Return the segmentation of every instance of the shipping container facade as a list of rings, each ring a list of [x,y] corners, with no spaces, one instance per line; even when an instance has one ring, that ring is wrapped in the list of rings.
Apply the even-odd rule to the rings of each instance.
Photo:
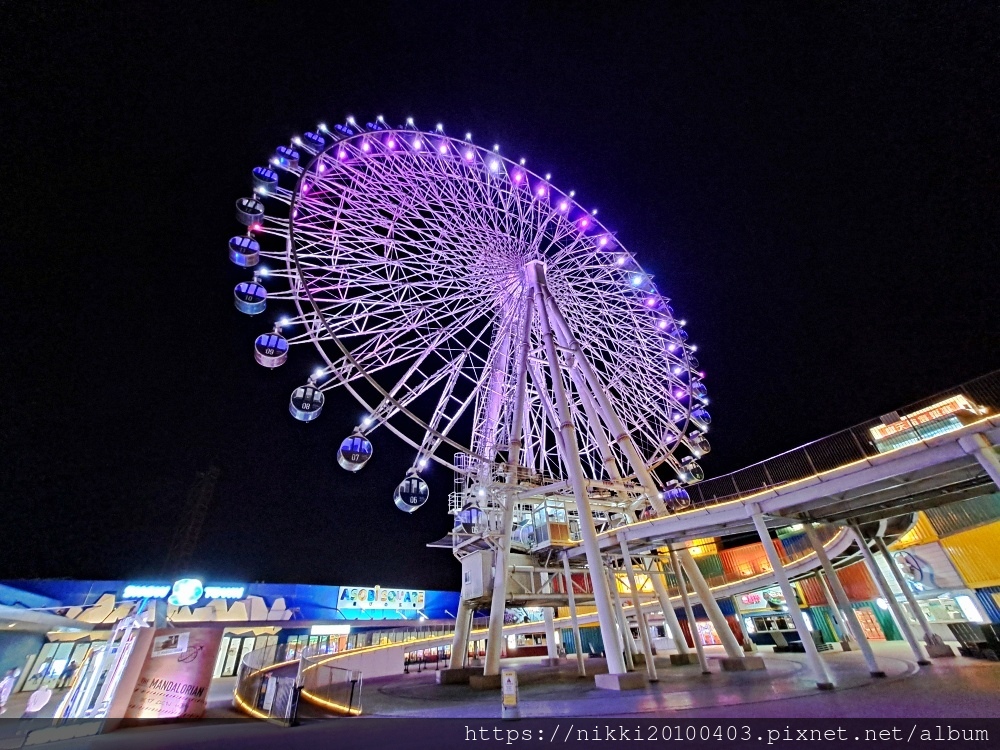
[[[985,588],[1000,585],[1000,554],[996,554],[1000,539],[1000,522],[995,522],[988,525],[970,529],[943,539],[941,544],[953,564],[969,588]]]
[[[949,536],[970,529],[993,523],[1000,520],[1000,493],[993,493],[928,510],[926,514],[931,525],[940,537]]]
[[[994,586],[977,590],[976,593],[978,600],[992,623],[1000,623],[1000,586]]]
[[[862,602],[872,600],[882,596],[878,589],[863,560],[836,571],[848,597],[851,602]]]
[[[917,513],[917,519],[915,524],[903,535],[891,545],[891,549],[904,549],[910,546],[925,544],[937,541],[939,537],[933,526],[925,513],[921,511]]]

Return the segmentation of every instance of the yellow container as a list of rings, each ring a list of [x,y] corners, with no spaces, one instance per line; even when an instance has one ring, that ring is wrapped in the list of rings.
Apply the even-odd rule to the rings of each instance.
[[[1000,542],[1000,522],[995,522],[988,525],[974,528],[945,538],[941,543],[961,577],[970,588],[982,588],[1000,585],[1000,555],[995,554]]]
[[[892,550],[906,549],[905,548],[937,541],[939,537],[926,515],[922,512],[918,512],[916,522],[912,528],[891,545]]]

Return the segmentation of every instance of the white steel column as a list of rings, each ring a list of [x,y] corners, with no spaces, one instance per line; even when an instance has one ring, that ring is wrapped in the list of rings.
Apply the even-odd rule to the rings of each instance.
[[[657,557],[650,561],[649,573],[661,608],[665,623],[674,641],[678,653],[684,655],[689,653],[689,648],[670,600],[665,584],[666,571],[662,561]]]
[[[552,388],[560,421],[559,430],[563,437],[563,460],[572,484],[578,510],[582,541],[593,584],[601,632],[606,648],[608,669],[610,674],[624,674],[626,670],[624,661],[617,649],[609,649],[607,645],[616,643],[614,628],[614,615],[610,605],[610,595],[605,577],[599,574],[603,569],[603,562],[587,491],[587,485],[577,448],[578,443],[569,404],[563,387],[562,376],[555,342],[546,307],[547,289],[545,285],[544,267],[541,261],[528,262],[525,270],[528,282],[533,292],[533,298],[552,381]],[[551,307],[557,311],[554,299]]]
[[[682,568],[678,561],[675,551],[672,546],[668,545],[668,550],[671,564],[678,586],[692,641],[694,645],[703,674],[710,674],[707,660],[704,651],[704,647],[700,639],[695,618],[688,594],[687,585]]]
[[[572,579],[568,558],[564,555],[562,559],[565,583],[566,587],[572,628],[574,637],[575,653],[577,661],[578,671],[580,677],[586,677],[586,671],[584,657],[582,651],[582,641],[580,633]]]
[[[900,631],[909,645],[918,665],[925,666],[931,664],[929,657],[922,645],[916,638],[905,615],[866,542],[858,524],[851,522],[850,527],[871,574],[888,605]]]
[[[748,508],[765,552],[784,596],[790,614],[798,632],[818,687],[825,690],[833,689],[834,684],[817,650],[810,631],[806,625],[805,618],[798,605],[795,594],[769,533],[759,507],[751,504]]]
[[[474,612],[465,600],[460,600],[455,625],[455,630],[451,650],[451,660],[448,668],[456,669],[464,667],[467,659],[468,645],[471,627],[471,622]]]
[[[515,500],[511,492],[505,494],[500,545],[495,555],[493,584],[484,669],[484,675],[499,675],[507,582]],[[511,432],[508,452],[507,485],[517,487],[517,475],[521,452],[524,408],[532,318],[532,306],[530,298],[526,295],[518,345],[515,393],[510,428]]]
[[[543,608],[543,618],[545,630],[547,650],[547,657],[550,661],[550,664],[558,661],[559,656],[558,651],[558,643],[556,639],[557,633],[554,623],[553,613],[555,608],[549,607]]]
[[[613,596],[615,609],[617,613],[620,638],[619,642],[628,671],[635,671],[635,666],[633,655],[637,652],[625,614],[617,583],[617,577],[610,565],[606,568]]]
[[[940,651],[933,655],[942,656],[953,656],[954,654],[950,647],[946,646],[941,637],[935,634],[913,593],[884,542],[882,536],[875,536],[876,545],[887,562],[888,566],[922,629],[924,633],[926,645]],[[930,656],[930,649],[927,650]]]
[[[619,534],[618,538],[620,543],[625,568],[632,596],[633,605],[638,625],[649,681],[654,683],[658,680],[647,621],[642,610],[639,590],[637,583],[628,545],[624,534]]]
[[[827,581],[833,592],[841,613],[847,622],[853,635],[856,640],[872,676],[881,678],[886,676],[885,672],[880,669],[877,663],[871,647],[843,586],[832,565],[825,549],[816,534],[811,524],[805,523],[804,529],[822,567]]]
[[[742,647],[738,642],[701,572],[688,548],[680,548],[676,553],[681,565],[685,570],[702,605],[724,647],[728,657],[736,659],[744,657],[744,652]]]

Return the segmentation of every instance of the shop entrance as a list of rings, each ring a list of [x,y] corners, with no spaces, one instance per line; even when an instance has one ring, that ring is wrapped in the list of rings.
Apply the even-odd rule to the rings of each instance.
[[[224,634],[220,646],[213,673],[213,678],[226,677],[231,677],[235,676],[243,657],[255,649],[277,645],[277,635],[264,636]]]

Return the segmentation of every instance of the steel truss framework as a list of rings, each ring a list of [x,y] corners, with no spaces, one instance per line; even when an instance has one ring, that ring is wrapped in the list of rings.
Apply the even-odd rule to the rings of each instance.
[[[367,411],[356,432],[367,437],[382,425],[414,447],[413,474],[434,460],[454,470],[458,478],[450,509],[456,514],[455,555],[483,548],[495,551],[497,571],[507,571],[512,539],[530,527],[530,511],[549,496],[564,497],[593,571],[602,567],[594,525],[626,523],[642,513],[662,514],[687,494],[670,488],[702,477],[695,459],[707,451],[707,400],[700,370],[683,326],[649,274],[594,215],[544,177],[473,142],[408,125],[392,128],[379,119],[363,127],[349,118],[347,124],[306,134],[277,151],[264,180],[255,172],[256,197],[286,204],[281,216],[270,209],[244,219],[250,238],[261,238],[260,255],[279,264],[254,278],[263,284],[279,278],[286,288],[269,290],[268,300],[289,300],[296,310],[273,329],[291,344],[313,343],[326,364],[307,383],[320,392],[341,386],[350,391]],[[606,579],[592,576],[604,637],[609,638],[614,617]],[[502,625],[507,576],[495,576],[490,635]],[[279,185],[278,170],[294,178],[290,188]],[[665,481],[655,473],[660,466],[678,477]],[[486,670],[500,657],[498,636]],[[285,239],[273,245],[262,234]]]

